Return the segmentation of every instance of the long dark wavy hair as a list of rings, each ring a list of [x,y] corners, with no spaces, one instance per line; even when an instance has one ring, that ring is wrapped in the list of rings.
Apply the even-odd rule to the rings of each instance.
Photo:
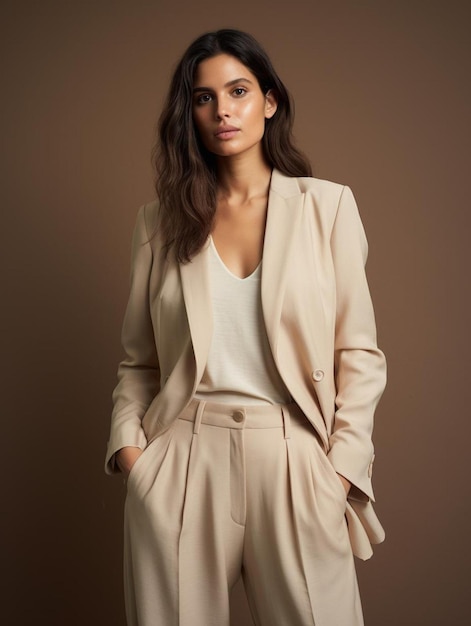
[[[217,188],[216,157],[203,146],[193,121],[192,111],[194,78],[198,64],[204,60],[222,53],[228,54],[236,58],[254,74],[264,95],[271,89],[277,101],[277,110],[272,118],[266,120],[262,144],[265,158],[270,167],[276,168],[287,176],[311,176],[311,168],[307,158],[295,147],[292,135],[293,109],[290,95],[275,71],[267,54],[253,36],[240,30],[224,29],[199,36],[187,49],[177,66],[172,79],[167,99],[158,123],[158,138],[153,154],[156,172],[156,190],[160,202],[159,223],[166,253],[171,249],[179,262],[188,262],[203,246],[212,229],[216,208]]]

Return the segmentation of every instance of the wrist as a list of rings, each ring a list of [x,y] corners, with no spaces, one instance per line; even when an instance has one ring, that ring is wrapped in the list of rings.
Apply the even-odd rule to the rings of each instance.
[[[126,475],[129,474],[132,467],[137,459],[142,453],[141,448],[133,446],[127,446],[122,448],[116,452],[116,463],[121,472]]]

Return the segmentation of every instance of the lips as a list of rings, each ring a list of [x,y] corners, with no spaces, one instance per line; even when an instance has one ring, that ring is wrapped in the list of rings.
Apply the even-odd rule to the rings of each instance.
[[[215,133],[215,137],[219,139],[229,139],[236,135],[239,131],[240,129],[236,127],[227,125],[219,127]]]

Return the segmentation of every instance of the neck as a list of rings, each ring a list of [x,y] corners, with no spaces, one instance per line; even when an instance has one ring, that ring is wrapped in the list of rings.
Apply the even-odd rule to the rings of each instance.
[[[271,173],[271,167],[261,158],[226,158],[218,159],[218,180],[219,196],[228,199],[233,199],[237,198],[240,202],[245,202],[255,197],[267,194],[270,183]]]

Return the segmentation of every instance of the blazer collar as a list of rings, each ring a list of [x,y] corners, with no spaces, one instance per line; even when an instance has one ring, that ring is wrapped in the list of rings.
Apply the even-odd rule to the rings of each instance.
[[[274,168],[272,174],[269,192],[267,218],[263,250],[262,265],[261,293],[263,314],[269,341],[275,359],[283,299],[286,285],[286,260],[289,256],[293,245],[295,232],[299,225],[303,204],[303,194],[300,189],[296,178],[287,177]],[[180,270],[183,292],[196,363],[196,384],[202,378],[208,357],[212,333],[212,316],[209,271],[209,238],[201,251],[188,263],[180,265]]]
[[[298,196],[303,193],[300,188],[298,178],[294,177],[290,177],[285,175],[275,168],[272,172],[270,187],[270,192],[276,192],[280,196],[286,199],[290,198],[294,196]]]

